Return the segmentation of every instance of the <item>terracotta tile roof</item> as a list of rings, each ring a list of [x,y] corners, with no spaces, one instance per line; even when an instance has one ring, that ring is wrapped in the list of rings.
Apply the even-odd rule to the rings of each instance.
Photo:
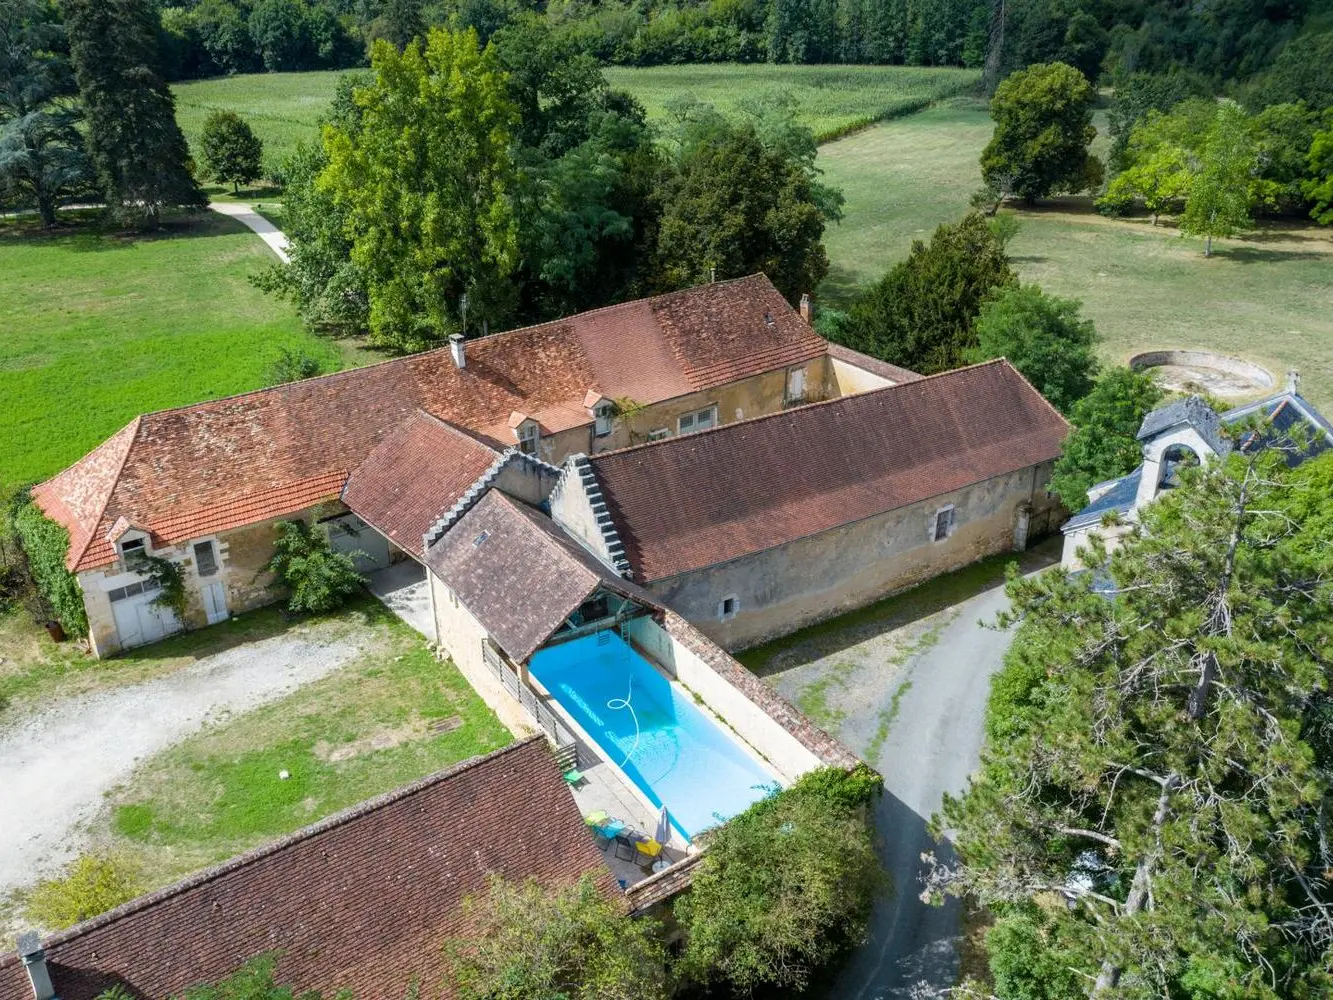
[[[842,361],[898,384],[905,382],[921,380],[924,376],[912,371],[883,361],[839,344],[829,342],[827,354],[833,359]]]
[[[464,896],[484,891],[488,874],[562,884],[590,874],[606,893],[618,892],[542,737],[535,737],[368,801],[298,833],[60,933],[44,942],[48,965],[60,1000],[88,1000],[117,982],[146,1000],[164,1000],[197,983],[222,979],[251,956],[278,950],[277,980],[298,988],[320,989],[327,997],[344,986],[363,998],[403,998],[413,977],[420,979],[423,1000],[452,995],[443,985],[445,939],[466,932],[460,905]],[[0,959],[0,997],[15,1000],[32,996],[23,967],[13,952]]]
[[[420,410],[378,444],[348,478],[341,499],[366,522],[417,558],[422,558],[422,540],[429,527],[447,510],[500,458],[500,453]]]
[[[426,561],[513,661],[523,662],[600,586],[656,609],[661,606],[642,589],[617,577],[541,513],[493,488],[427,552]]]
[[[734,559],[1057,457],[1069,425],[1007,361],[1001,360],[641,446],[590,456],[590,461],[631,564],[634,580],[645,583]]]
[[[549,432],[592,423],[583,402],[589,391],[648,404],[821,355],[827,346],[784,301],[764,276],[758,275],[605,308],[558,321],[466,342],[466,367],[458,370],[447,348],[264,390],[142,416],[82,460],[33,491],[42,508],[71,531],[70,568],[83,570],[106,564],[115,554],[104,536],[119,516],[144,526],[165,543],[185,540],[202,524],[231,525],[294,513],[316,487],[329,489],[310,502],[336,497],[347,475],[398,426],[420,409],[502,448],[515,444],[507,422],[514,411],[533,415]]]

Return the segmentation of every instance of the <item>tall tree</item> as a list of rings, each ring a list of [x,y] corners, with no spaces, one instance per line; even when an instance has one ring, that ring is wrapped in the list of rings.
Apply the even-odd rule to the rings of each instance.
[[[1136,436],[1144,418],[1160,401],[1163,392],[1150,375],[1137,373],[1126,367],[1115,367],[1103,374],[1088,394],[1074,405],[1069,415],[1073,428],[1055,465],[1050,488],[1070,511],[1079,512],[1088,502],[1087,490],[1095,484],[1130,473],[1142,460],[1142,447]]]
[[[967,353],[968,360],[977,362],[1005,356],[1058,410],[1065,414],[1091,390],[1098,366],[1095,356],[1096,331],[1091,320],[1080,317],[1080,302],[1045,294],[1036,284],[1005,286],[982,305],[976,321],[977,346]]]
[[[980,157],[984,183],[1002,193],[1017,195],[1030,202],[1054,193],[1080,191],[1096,186],[1102,178],[1102,165],[1087,149],[1097,132],[1092,123],[1092,104],[1096,93],[1080,71],[1062,63],[1033,65],[1004,79],[991,101],[991,114],[995,124],[993,136]]]
[[[968,351],[976,347],[975,320],[983,302],[994,290],[1017,282],[1000,238],[980,213],[971,213],[958,223],[938,226],[929,243],[915,241],[907,259],[894,266],[875,286],[852,303],[845,322],[831,336],[848,347],[925,374],[948,370],[964,363]]]
[[[1191,183],[1187,205],[1180,222],[1181,231],[1190,235],[1204,236],[1206,257],[1212,256],[1212,242],[1215,237],[1228,237],[1251,226],[1250,193],[1256,162],[1256,148],[1248,119],[1241,106],[1230,100],[1219,103],[1205,141],[1200,164]]]
[[[156,226],[163,206],[202,208],[206,201],[190,170],[188,147],[176,121],[174,97],[157,69],[157,13],[149,0],[61,0],[69,40],[71,57],[87,118],[87,145],[108,205],[115,215]]]
[[[65,34],[54,6],[46,0],[14,0],[0,8],[0,182],[18,189],[24,201],[36,206],[44,226],[55,225],[57,207],[63,198],[88,186],[92,175],[78,127],[81,118],[73,76],[66,54]]]
[[[233,184],[236,191],[241,183],[250,183],[259,177],[262,169],[262,143],[245,120],[232,111],[216,110],[206,118],[199,138],[202,166],[207,174],[220,182]]]
[[[371,26],[373,37],[385,39],[401,52],[414,40],[425,33],[425,26],[422,0],[383,0],[380,13]]]
[[[1310,731],[1333,678],[1327,651],[1333,628],[1327,457],[1293,472],[1276,450],[1235,456],[1185,473],[1183,483],[1140,511],[1142,523],[1112,554],[1091,553],[1102,573],[1071,575],[1061,570],[1011,582],[1012,619],[1023,622],[992,690],[982,767],[961,799],[949,799],[934,826],[955,830],[959,865],[935,868],[932,883],[1000,908],[1032,906],[1054,894],[1068,906],[1039,906],[1054,928],[1029,942],[1039,951],[1059,948],[1059,962],[1093,998],[1296,998],[1325,996],[1333,986],[1333,913],[1330,774]]]
[[[1307,161],[1310,177],[1303,185],[1304,195],[1314,204],[1310,214],[1320,224],[1333,224],[1333,124],[1327,129],[1316,133],[1307,156]]]
[[[324,143],[329,159],[320,181],[346,215],[353,260],[367,278],[370,333],[377,342],[401,349],[420,349],[461,328],[459,302],[466,293],[471,317],[499,323],[512,314],[516,298],[509,278],[518,265],[518,231],[512,203],[517,174],[511,147],[516,114],[493,54],[481,52],[476,33],[434,29],[422,44],[412,43],[401,53],[385,41],[376,42],[372,54],[373,82],[354,93],[361,120],[354,131],[333,123],[324,127]]]

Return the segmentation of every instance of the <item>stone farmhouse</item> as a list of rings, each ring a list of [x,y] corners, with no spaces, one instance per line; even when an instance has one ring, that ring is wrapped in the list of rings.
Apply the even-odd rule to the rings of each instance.
[[[1285,390],[1218,415],[1201,397],[1191,396],[1157,408],[1146,416],[1137,435],[1143,450],[1143,463],[1128,475],[1094,485],[1088,492],[1089,504],[1062,525],[1064,540],[1062,564],[1073,571],[1084,568],[1081,552],[1095,532],[1110,550],[1132,529],[1141,508],[1178,484],[1181,465],[1205,463],[1239,450],[1244,453],[1281,444],[1289,450],[1288,462],[1294,465],[1333,446],[1333,426],[1299,391],[1299,373],[1290,372]]]

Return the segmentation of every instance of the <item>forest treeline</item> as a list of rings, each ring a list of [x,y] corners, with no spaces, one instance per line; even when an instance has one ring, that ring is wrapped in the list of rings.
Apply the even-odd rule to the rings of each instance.
[[[518,15],[541,16],[556,33],[605,63],[631,65],[719,62],[899,64],[986,67],[992,84],[1010,72],[1034,63],[1060,61],[1078,67],[1089,79],[1113,81],[1126,73],[1189,71],[1255,107],[1295,99],[1312,86],[1333,87],[1333,0],[1277,0],[1264,4],[1232,0],[1201,6],[1177,0],[754,0],[314,0],[178,0],[160,3],[165,74],[176,79],[240,72],[347,67],[366,64],[369,44],[378,37],[398,42],[405,31],[419,33],[431,25],[476,29],[483,41]]]

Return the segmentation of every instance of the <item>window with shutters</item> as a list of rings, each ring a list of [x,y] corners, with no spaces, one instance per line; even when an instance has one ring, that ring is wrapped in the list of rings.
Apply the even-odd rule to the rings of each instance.
[[[693,413],[682,415],[678,420],[678,433],[685,434],[706,430],[717,426],[717,408],[715,404]]]
[[[786,393],[786,402],[791,403],[803,402],[806,398],[807,390],[807,370],[805,366],[787,370]]]
[[[218,567],[214,545],[210,540],[194,544],[193,549],[197,571],[200,577],[208,577],[217,573]]]
[[[539,426],[535,421],[528,421],[519,426],[517,433],[518,445],[521,453],[537,456],[540,436]]]

